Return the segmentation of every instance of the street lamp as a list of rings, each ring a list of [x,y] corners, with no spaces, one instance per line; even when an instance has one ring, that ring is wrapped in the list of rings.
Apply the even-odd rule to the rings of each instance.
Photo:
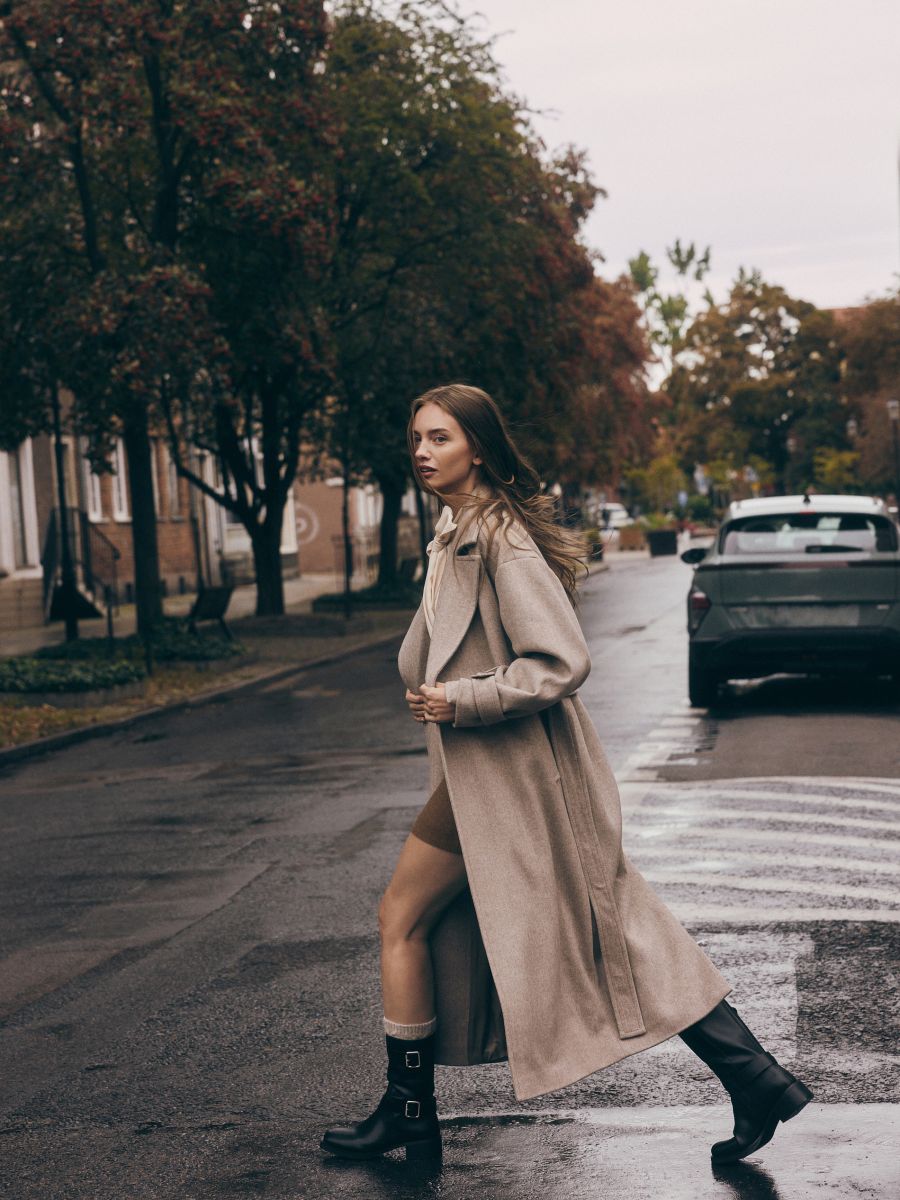
[[[900,444],[898,444],[898,425],[900,425],[900,399],[891,398],[886,401],[888,413],[891,425],[894,460],[894,486],[895,504],[900,506]]]
[[[786,492],[790,495],[793,479],[793,457],[797,447],[797,438],[793,435],[789,435],[786,439],[785,444],[788,454],[788,459],[786,471]]]

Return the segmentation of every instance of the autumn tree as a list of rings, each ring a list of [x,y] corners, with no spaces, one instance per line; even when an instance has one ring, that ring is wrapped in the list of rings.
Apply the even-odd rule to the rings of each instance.
[[[562,395],[570,394],[569,402],[554,411],[551,467],[553,475],[575,492],[600,483],[618,489],[629,467],[649,459],[655,438],[652,419],[659,409],[645,383],[645,368],[650,352],[631,281],[624,275],[612,283],[594,276],[586,286],[571,293],[563,315],[578,333],[578,352],[561,365]],[[547,408],[553,412],[552,396],[548,396]]]
[[[859,477],[862,484],[871,489],[897,493],[900,488],[898,465],[894,451],[894,434],[887,402],[900,399],[900,287],[846,312],[840,326],[839,339],[845,355],[844,385],[849,405],[848,412],[855,421],[858,433],[853,444],[859,455]]]
[[[337,234],[327,297],[336,355],[337,402],[332,430],[335,457],[376,479],[383,499],[379,584],[389,587],[395,572],[397,516],[411,474],[405,432],[411,398],[439,380],[472,375],[475,344],[495,343],[504,305],[490,305],[510,284],[510,263],[517,258],[525,266],[534,259],[525,244],[534,231],[520,216],[528,201],[523,193],[537,178],[517,106],[501,93],[489,46],[473,34],[470,23],[454,16],[443,3],[401,4],[390,9],[360,0],[338,5],[325,78],[341,128],[342,153],[336,160]],[[483,386],[490,386],[488,365],[482,357],[476,370]]]
[[[824,446],[845,447],[845,410],[841,403],[840,350],[833,318],[810,303],[790,296],[782,287],[766,283],[758,272],[741,269],[726,300],[703,311],[684,334],[684,349],[665,387],[673,402],[671,417],[680,459],[685,467],[714,458],[725,459],[736,470],[754,455],[773,467],[778,481],[785,487],[788,476],[813,481],[815,451]]]
[[[53,366],[75,391],[79,423],[93,434],[98,456],[110,431],[121,431],[128,455],[139,615],[142,631],[152,627],[160,613],[148,432],[152,424],[168,427],[181,473],[239,517],[250,535],[257,570],[259,611],[280,611],[283,603],[278,545],[285,499],[296,471],[304,418],[325,390],[324,352],[311,283],[327,255],[331,208],[321,160],[331,139],[318,84],[328,27],[322,4],[312,0],[246,5],[225,0],[188,5],[102,0],[86,21],[83,4],[25,0],[3,8],[2,51],[8,82],[3,105],[5,143],[38,148],[13,164],[23,185],[16,199],[26,214],[53,205],[51,231],[58,271],[44,283],[66,297]],[[190,441],[211,452],[219,466],[219,484],[193,471],[185,448]]]
[[[591,477],[607,469],[622,441],[640,435],[636,409],[644,397],[640,371],[646,351],[631,290],[597,280],[594,259],[577,236],[600,190],[589,177],[583,155],[568,147],[552,157],[534,133],[519,102],[504,91],[490,46],[442,4],[401,5],[389,12],[367,2],[338,5],[327,74],[343,130],[337,173],[338,226],[331,289],[339,394],[334,427],[336,455],[351,459],[342,447],[357,446],[356,469],[377,479],[384,501],[381,534],[381,585],[389,585],[396,560],[396,519],[410,470],[405,434],[411,398],[437,382],[462,378],[490,390],[504,409],[525,452],[552,478]],[[588,413],[596,423],[579,431],[579,419]]]

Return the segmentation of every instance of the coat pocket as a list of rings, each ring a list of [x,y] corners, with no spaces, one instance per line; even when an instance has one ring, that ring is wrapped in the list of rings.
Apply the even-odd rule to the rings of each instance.
[[[475,673],[470,678],[484,678],[493,676],[500,667],[496,666],[491,669]]]

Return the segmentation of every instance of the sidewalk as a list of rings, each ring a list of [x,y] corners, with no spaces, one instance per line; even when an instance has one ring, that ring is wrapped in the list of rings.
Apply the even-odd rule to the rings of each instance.
[[[284,581],[285,614],[292,616],[312,613],[312,601],[321,595],[338,591],[341,585],[334,571],[308,573]],[[58,621],[51,624],[4,632],[0,644],[0,658],[31,654],[45,646],[58,644],[64,640],[64,622]],[[235,587],[225,619],[228,624],[255,616],[256,602],[256,584],[246,584]],[[115,637],[129,636],[136,631],[135,605],[123,605],[114,613],[113,622]],[[168,597],[163,601],[166,616],[187,616],[196,597],[194,592]],[[105,637],[107,632],[105,617],[79,621],[79,637]],[[649,557],[647,550],[619,552],[613,547],[607,547],[606,556],[629,558]],[[352,582],[353,591],[370,585],[367,579],[355,576]],[[591,563],[591,574],[608,567],[606,562]]]
[[[312,601],[319,595],[338,589],[334,571],[324,572],[309,572],[299,577],[284,580],[285,609],[288,614],[311,613]],[[64,640],[64,622],[59,621],[51,624],[4,632],[0,646],[0,658],[29,654],[45,646],[56,644]],[[227,622],[255,615],[256,589],[254,583],[236,587],[232,596],[226,618]],[[114,636],[122,637],[134,634],[136,627],[135,605],[123,605],[113,613]],[[194,592],[165,598],[164,609],[167,616],[186,616],[196,597]],[[106,636],[106,616],[95,620],[79,620],[79,635],[85,638]],[[354,589],[368,585],[365,580],[355,579]]]

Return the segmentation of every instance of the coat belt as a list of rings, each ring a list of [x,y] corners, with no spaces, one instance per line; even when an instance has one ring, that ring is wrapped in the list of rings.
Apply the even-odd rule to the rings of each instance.
[[[623,1039],[638,1036],[646,1032],[635,985],[622,923],[613,889],[613,884],[604,865],[598,844],[598,836],[591,809],[589,790],[585,781],[581,757],[584,750],[578,746],[568,722],[574,719],[564,702],[554,706],[554,728],[556,736],[564,740],[557,758],[565,801],[597,925],[609,994],[617,1025],[619,1037]]]

